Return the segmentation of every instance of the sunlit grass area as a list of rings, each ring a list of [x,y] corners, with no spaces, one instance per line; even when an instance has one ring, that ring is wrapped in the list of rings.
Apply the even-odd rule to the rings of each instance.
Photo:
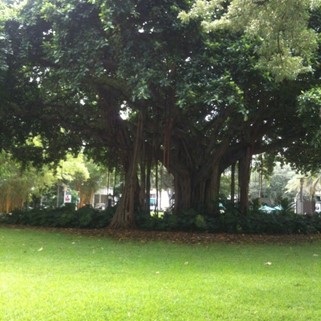
[[[23,229],[0,228],[0,321],[53,320],[113,320],[183,320],[261,320],[321,320],[321,242],[291,245],[255,244],[233,244],[187,245],[156,241],[144,243],[136,241],[117,241],[113,239],[67,234],[58,231],[50,232]]]

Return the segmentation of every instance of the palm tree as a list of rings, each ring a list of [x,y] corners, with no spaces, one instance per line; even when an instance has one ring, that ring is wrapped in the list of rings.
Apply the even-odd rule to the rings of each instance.
[[[309,174],[305,176],[297,174],[293,178],[289,180],[286,186],[286,192],[288,193],[292,192],[296,192],[297,196],[301,193],[303,197],[308,198],[314,201],[316,192],[321,189],[321,173],[316,173],[318,174]]]

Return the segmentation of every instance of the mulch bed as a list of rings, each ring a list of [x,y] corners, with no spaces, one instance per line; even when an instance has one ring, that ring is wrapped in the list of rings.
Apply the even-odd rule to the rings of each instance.
[[[151,241],[166,241],[171,243],[192,244],[230,243],[231,244],[294,244],[310,242],[309,243],[321,240],[321,234],[313,234],[305,235],[301,234],[289,235],[255,235],[243,234],[213,233],[179,232],[169,231],[147,231],[134,229],[126,230],[116,230],[108,228],[100,229],[58,228],[32,227],[17,225],[2,225],[8,228],[30,229],[43,231],[56,232],[61,232],[69,234],[92,237],[109,237],[118,241],[135,241],[143,243]]]
[[[102,231],[100,230],[94,231],[88,230],[84,231],[80,231],[80,234],[90,235],[105,236],[111,237],[120,241],[135,240],[142,242],[155,241],[167,241],[172,243],[195,244],[226,243],[232,243],[236,244],[241,243],[249,243],[247,244],[256,243],[280,243],[278,244],[286,243],[290,243],[313,242],[321,239],[321,234],[305,235],[255,235],[239,234],[217,233],[177,232],[169,231],[171,232],[160,231],[124,230],[115,230],[107,229]]]

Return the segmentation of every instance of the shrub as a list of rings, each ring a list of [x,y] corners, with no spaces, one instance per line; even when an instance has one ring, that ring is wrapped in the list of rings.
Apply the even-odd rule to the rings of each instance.
[[[102,228],[107,226],[110,224],[111,220],[115,213],[116,209],[116,207],[107,207],[104,211],[100,211],[96,210],[93,214],[92,220],[91,222],[91,226],[87,226],[90,228]]]
[[[203,215],[198,214],[197,216],[196,214],[195,221],[195,227],[199,230],[206,230],[207,228],[207,224],[205,219]]]
[[[23,216],[23,212],[19,210],[16,210],[11,213],[2,214],[2,222],[6,224],[22,224],[21,219],[22,214]]]
[[[69,227],[92,228],[99,228],[106,227],[109,223],[115,211],[113,208],[109,208],[104,211],[96,210],[92,208],[86,207],[76,210],[74,206],[65,206],[61,208],[51,209],[34,209],[27,211],[16,210],[9,214],[2,214],[0,222],[7,224],[18,224],[34,226],[55,227]]]
[[[254,209],[255,205],[248,215],[242,215],[236,210],[231,211],[227,210],[217,216],[206,216],[197,211],[192,209],[183,212],[179,215],[175,215],[166,211],[162,217],[152,216],[146,213],[138,213],[136,217],[136,223],[139,228],[150,230],[179,231],[207,231],[213,233],[217,233],[221,232],[232,233],[263,234],[298,234],[321,233],[321,214],[309,215],[299,215],[295,214],[290,210],[283,207],[284,210],[277,211],[269,214]],[[68,206],[56,209],[35,209],[27,211],[16,210],[9,214],[0,214],[0,222],[8,224],[19,224],[35,226],[62,227],[93,228],[102,228],[108,226],[115,212],[116,207],[110,207],[103,211],[97,210],[91,207],[84,207],[78,210],[73,207]]]
[[[77,211],[76,216],[77,219],[75,223],[76,223],[76,227],[81,227],[83,228],[88,227],[92,227],[92,223],[96,210],[93,208],[88,206],[84,206]]]

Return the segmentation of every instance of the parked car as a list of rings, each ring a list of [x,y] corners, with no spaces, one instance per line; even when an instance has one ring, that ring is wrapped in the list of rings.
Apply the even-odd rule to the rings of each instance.
[[[106,209],[106,204],[104,203],[96,203],[94,207],[95,209],[102,210],[102,211]]]
[[[280,211],[282,210],[282,206],[278,205],[274,207],[266,205],[261,205],[263,206],[260,206],[259,210],[265,213],[270,214],[275,212]]]

